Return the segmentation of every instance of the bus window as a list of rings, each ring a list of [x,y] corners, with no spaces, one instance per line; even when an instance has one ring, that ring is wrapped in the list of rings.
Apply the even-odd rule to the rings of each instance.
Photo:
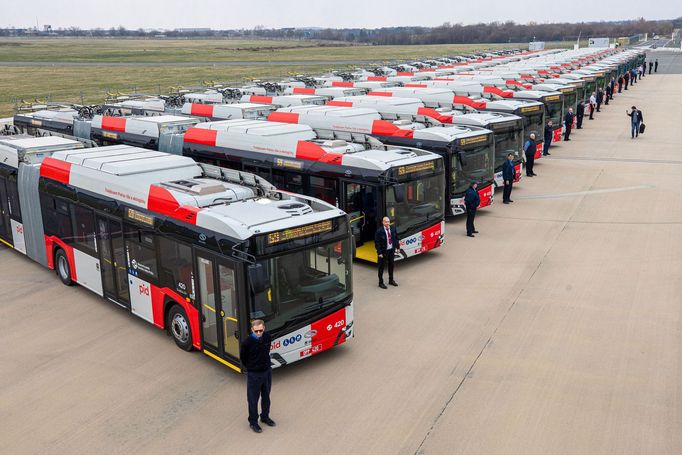
[[[216,315],[215,292],[213,269],[213,261],[201,257],[197,257],[198,280],[201,305],[203,340],[204,344],[208,345],[217,349],[218,345],[218,337]]]
[[[51,197],[44,198],[44,222],[46,234],[56,236],[68,244],[72,243],[72,228],[68,203]]]
[[[95,256],[96,250],[97,252],[94,212],[87,208],[77,205],[72,205],[72,213],[74,240],[74,244]]]
[[[310,185],[311,195],[333,205],[338,206],[337,195],[337,180],[333,179],[314,176],[310,176]]]
[[[17,183],[16,178],[11,177],[6,181],[7,189],[7,194],[9,201],[9,208],[11,216],[17,221],[21,221],[21,214]]]
[[[157,275],[156,251],[154,245],[154,238],[151,234],[146,233],[142,230],[126,225],[125,231],[127,258],[127,262],[134,272],[139,273],[139,277],[148,281],[152,281]]]
[[[166,286],[175,291],[183,297],[188,297],[193,300],[195,299],[193,292],[192,252],[190,247],[184,244],[177,242],[166,237],[159,237],[160,265],[160,277],[162,286]]]
[[[296,193],[304,193],[303,188],[303,176],[302,174],[273,169],[272,174],[272,179],[271,183],[277,188]]]

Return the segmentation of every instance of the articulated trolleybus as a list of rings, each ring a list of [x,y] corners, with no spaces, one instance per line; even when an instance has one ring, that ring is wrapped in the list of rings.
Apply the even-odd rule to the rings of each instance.
[[[271,358],[273,367],[288,364],[338,345],[353,336],[352,275],[352,251],[348,216],[341,210],[317,199],[275,190],[271,184],[251,174],[194,162],[191,158],[122,145],[85,149],[77,142],[55,137],[31,138],[9,137],[0,139],[0,237],[3,242],[55,271],[65,285],[79,284],[171,334],[178,346],[185,350],[197,349],[237,371],[241,371],[239,341],[249,334],[249,319],[264,319],[273,335]]]

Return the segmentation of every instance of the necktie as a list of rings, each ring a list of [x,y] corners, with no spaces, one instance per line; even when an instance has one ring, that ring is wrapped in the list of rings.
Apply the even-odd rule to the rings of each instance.
[[[391,245],[392,243],[392,241],[390,231],[389,229],[386,229],[386,232],[388,245]]]

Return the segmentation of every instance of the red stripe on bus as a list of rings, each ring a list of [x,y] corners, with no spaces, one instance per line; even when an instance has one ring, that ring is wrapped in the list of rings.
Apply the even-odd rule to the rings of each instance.
[[[498,87],[492,86],[485,86],[483,89],[484,93],[492,93],[501,97],[505,98],[509,98],[513,97],[513,92],[508,90],[503,90]]]
[[[392,93],[388,92],[381,92],[371,91],[367,93],[367,95],[372,96],[378,96],[391,97],[392,95]]]
[[[348,107],[353,107],[353,103],[348,101],[332,101],[334,100],[326,102],[328,103],[325,104],[329,106]]]
[[[412,138],[414,133],[413,130],[407,130],[401,129],[397,126],[389,121],[383,120],[374,120],[372,124],[371,134],[381,135],[382,136],[388,136],[401,137]]]
[[[352,82],[338,81],[333,81],[332,83],[332,87],[354,87],[354,85]]]
[[[191,143],[203,145],[216,146],[217,131],[201,128],[191,128],[186,131],[184,138],[184,143]]]
[[[397,72],[396,76],[414,76],[414,73],[412,72],[407,71],[405,72]]]
[[[385,76],[369,76],[367,79],[367,81],[387,81],[387,77]]]
[[[428,87],[426,84],[422,84],[410,83],[404,85],[405,87],[416,88],[426,88]]]
[[[315,90],[314,88],[294,87],[293,89],[293,93],[296,94],[304,94],[313,95],[315,94]]]
[[[423,115],[437,120],[443,123],[452,123],[452,116],[444,115],[432,108],[421,107],[417,109],[417,115]]]
[[[126,118],[107,116],[103,116],[102,119],[102,129],[109,130],[107,131],[125,132]]]
[[[297,124],[299,121],[299,113],[283,112],[272,112],[267,118],[268,121],[275,122],[279,122]]]
[[[468,97],[464,96],[454,96],[453,104],[458,104],[465,105],[471,107],[475,109],[484,109],[488,106],[485,101],[474,100]]]
[[[208,104],[191,104],[191,115],[195,115],[205,117],[213,117],[214,111],[214,105]]]
[[[180,205],[179,203],[167,189],[151,184],[147,204],[147,208],[151,211],[162,214],[181,221],[191,224],[196,224],[197,215],[200,209],[194,206]]]
[[[250,102],[255,103],[260,103],[271,104],[272,102],[272,98],[271,96],[251,95],[250,98]]]
[[[445,77],[441,77],[439,78],[435,78],[432,80],[437,81],[454,81],[454,79],[452,78]]]
[[[342,153],[329,153],[320,146],[311,142],[305,141],[298,141],[296,149],[296,158],[299,159],[322,162],[332,164],[342,164]]]
[[[46,157],[41,164],[40,169],[40,176],[46,178],[60,182],[65,184],[69,184],[70,178],[71,163],[48,157]]]

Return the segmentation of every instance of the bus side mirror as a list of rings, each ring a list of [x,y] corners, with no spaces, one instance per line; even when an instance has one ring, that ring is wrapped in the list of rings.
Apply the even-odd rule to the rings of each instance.
[[[394,186],[394,191],[396,202],[401,203],[405,201],[405,184],[397,184],[395,185]]]
[[[252,292],[256,295],[266,291],[269,285],[264,268],[261,264],[254,264],[248,266],[248,272],[249,280]]]

